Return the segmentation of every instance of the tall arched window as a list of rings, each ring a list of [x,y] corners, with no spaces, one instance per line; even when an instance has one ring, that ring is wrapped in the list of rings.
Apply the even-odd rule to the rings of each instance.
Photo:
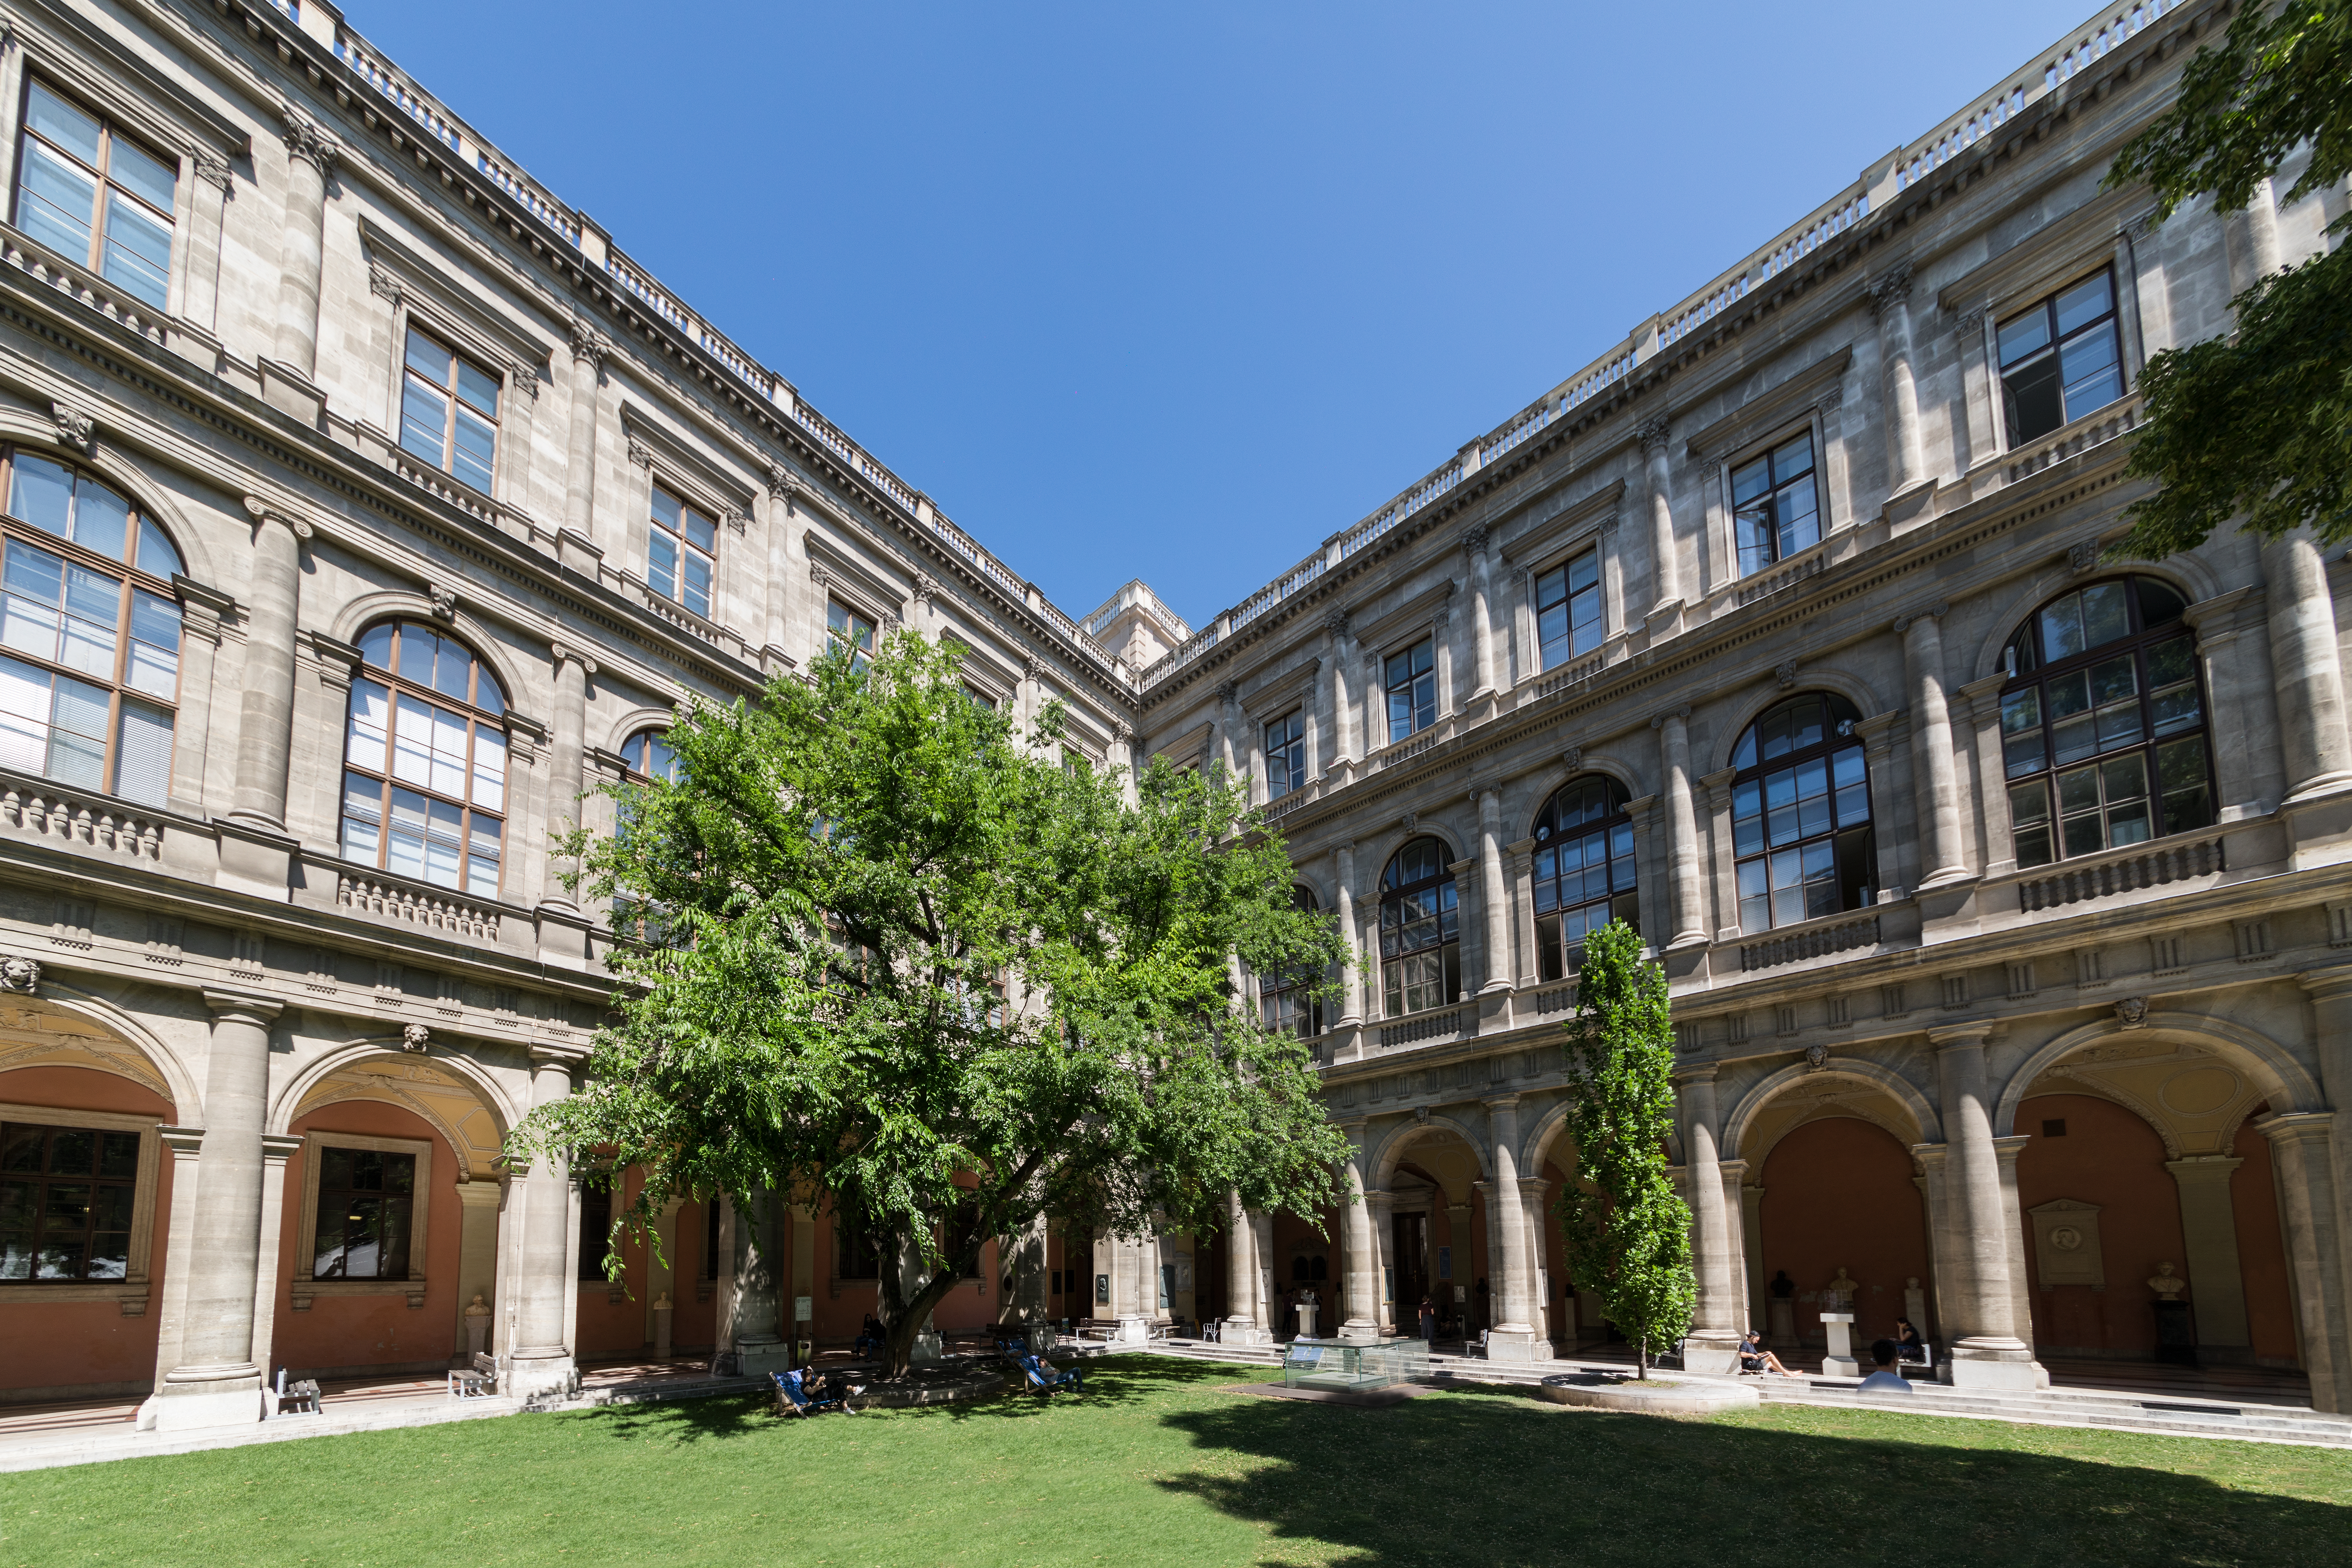
[[[494,676],[461,642],[424,624],[399,620],[373,626],[360,639],[366,672],[353,681],[346,741],[341,840],[343,858],[484,898],[499,892],[508,752],[504,698]]]
[[[629,782],[643,784],[657,779],[673,784],[679,780],[678,758],[666,740],[667,731],[648,730],[635,733],[625,742],[621,752],[625,763]]]
[[[1381,946],[1387,1016],[1397,1016],[1453,1003],[1461,989],[1455,882],[1447,868],[1447,847],[1435,837],[1411,840],[1391,858],[1383,876],[1381,911]]]
[[[163,531],[124,496],[77,469],[21,452],[9,455],[0,626],[0,764],[76,786],[160,806],[168,797],[181,634],[181,610],[170,580],[184,569],[179,554]]]
[[[1307,1037],[1321,1034],[1323,1026],[1322,1002],[1311,991],[1322,977],[1312,970],[1277,971],[1261,977],[1260,989],[1263,1018],[1267,1027]],[[1294,885],[1292,896],[1294,909],[1312,913],[1319,907],[1310,889]]]
[[[1562,979],[1577,963],[1586,934],[1617,918],[1638,929],[1633,827],[1625,810],[1627,793],[1622,785],[1605,776],[1592,775],[1572,781],[1553,795],[1537,819],[1532,868],[1538,975],[1543,980]]]
[[[2053,601],[2037,611],[2003,652],[2010,681],[2001,697],[2001,725],[2017,864],[2029,867],[2211,826],[2216,818],[2207,728],[2193,632],[2182,624],[2183,599],[2152,577],[2126,577],[2090,584]]]
[[[1741,930],[1753,932],[1864,907],[1873,900],[1876,878],[1867,772],[1862,742],[1853,732],[1861,717],[1850,702],[1833,695],[1805,693],[1769,709],[1744,733],[1735,750],[1732,816]]]

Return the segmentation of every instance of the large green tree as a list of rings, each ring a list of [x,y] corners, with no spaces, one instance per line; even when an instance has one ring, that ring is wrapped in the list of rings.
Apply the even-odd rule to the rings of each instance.
[[[1663,968],[1642,958],[1642,941],[1631,926],[1615,921],[1586,936],[1570,1042],[1568,1128],[1576,1144],[1576,1178],[1568,1184],[1560,1205],[1572,1279],[1600,1295],[1606,1319],[1636,1345],[1640,1375],[1646,1378],[1653,1350],[1669,1346],[1689,1331],[1696,1300],[1687,1208],[1667,1178],[1666,1142],[1674,1131],[1673,1039]]]
[[[2236,332],[2150,356],[2141,380],[2146,421],[2126,471],[2158,487],[2127,510],[2132,528],[2116,554],[2154,560],[2197,545],[2233,518],[2269,539],[2311,525],[2326,542],[2352,538],[2352,258],[2342,240],[2350,215],[2329,226],[2339,237],[2333,250],[2259,279],[2235,299]],[[2308,163],[2283,199],[2288,203],[2341,184],[2352,169],[2352,0],[2291,0],[2283,5],[2243,3],[2219,47],[2201,49],[2185,68],[2176,105],[2121,150],[2107,177],[2111,186],[2147,182],[2163,216],[2200,195],[2226,212],[2242,209],[2297,147],[2308,147]]]
[[[670,731],[679,777],[616,789],[618,831],[575,840],[587,897],[617,900],[647,941],[614,951],[615,1020],[596,1039],[581,1092],[533,1114],[517,1134],[521,1149],[588,1151],[583,1168],[643,1171],[644,1184],[614,1222],[643,1235],[667,1199],[775,1190],[880,1243],[879,1314],[887,1331],[887,1376],[903,1373],[915,1333],[949,1289],[977,1274],[982,1246],[1038,1221],[1100,1235],[1208,1226],[1236,1187],[1250,1206],[1310,1214],[1344,1199],[1336,1175],[1345,1145],[1318,1108],[1307,1047],[1235,1005],[1228,954],[1263,972],[1331,973],[1343,951],[1328,920],[1292,909],[1290,864],[1278,837],[1255,832],[1238,788],[1155,764],[1129,803],[1114,779],[1065,758],[1058,707],[1028,736],[963,687],[954,649],[902,633],[866,664],[833,657],[732,708],[695,704]]]

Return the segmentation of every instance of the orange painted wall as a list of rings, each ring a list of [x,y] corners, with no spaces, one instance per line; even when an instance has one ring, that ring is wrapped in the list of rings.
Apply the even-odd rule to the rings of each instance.
[[[1759,1220],[1764,1279],[1784,1269],[1798,1287],[1796,1319],[1800,1340],[1816,1345],[1825,1342],[1820,1292],[1842,1266],[1861,1287],[1854,1299],[1853,1338],[1862,1344],[1891,1333],[1904,1309],[1906,1280],[1916,1277],[1926,1290],[1930,1279],[1924,1198],[1914,1182],[1911,1155],[1894,1137],[1872,1123],[1847,1117],[1832,1117],[1801,1125],[1775,1143],[1765,1163]]]
[[[362,1100],[333,1103],[297,1120],[294,1132],[341,1132],[429,1141],[433,1143],[425,1271],[427,1284],[423,1309],[411,1310],[403,1294],[333,1298],[320,1294],[305,1313],[292,1310],[291,1283],[298,1259],[313,1238],[301,1233],[302,1197],[311,1147],[308,1142],[287,1161],[283,1200],[276,1329],[268,1369],[285,1365],[295,1377],[320,1368],[385,1366],[446,1361],[456,1346],[461,1207],[456,1194],[457,1155],[426,1121],[401,1107]]]
[[[153,1377],[166,1263],[173,1159],[164,1150],[160,1160],[151,1252],[149,1304],[143,1316],[126,1319],[114,1300],[34,1302],[0,1307],[0,1390],[152,1382]],[[0,1073],[0,1101],[67,1110],[95,1110],[153,1118],[161,1125],[175,1125],[173,1105],[136,1083],[106,1072],[71,1068],[32,1068]]]
[[[577,1281],[574,1352],[578,1358],[636,1356],[649,1346],[648,1313],[649,1244],[625,1230],[620,1250],[625,1262],[620,1301],[612,1300],[613,1289],[602,1278]],[[641,1173],[634,1170],[623,1173],[621,1185],[613,1194],[615,1214],[635,1199],[643,1185]],[[581,1257],[589,1258],[602,1238],[583,1235],[580,1241]],[[584,1268],[599,1267],[591,1261]]]
[[[677,1244],[672,1260],[674,1273],[672,1338],[674,1347],[702,1348],[715,1344],[716,1302],[712,1282],[705,1278],[705,1256],[708,1247],[708,1204],[688,1203],[679,1211]],[[712,1291],[708,1298],[697,1300],[707,1288]]]
[[[2267,1113],[2266,1107],[2250,1115],[2240,1128],[2231,1152],[2245,1162],[2231,1174],[2231,1197],[2253,1353],[2263,1360],[2300,1364],[2300,1349],[2296,1339],[2275,1182],[2268,1140],[2252,1125]]]
[[[2157,1343],[2150,1293],[2142,1283],[2166,1259],[2181,1266],[2183,1252],[2178,1187],[2164,1167],[2166,1152],[2158,1134],[2135,1113],[2103,1099],[2063,1094],[2028,1098],[2018,1110],[2016,1128],[2031,1139],[2017,1162],[2021,1212],[2063,1197],[2097,1205],[2105,1289],[2077,1285],[2042,1289],[2029,1213],[2025,1247],[2037,1350],[2063,1356],[2070,1348],[2152,1358]],[[2065,1137],[2045,1137],[2040,1131],[2044,1121],[2063,1118],[2068,1126]]]

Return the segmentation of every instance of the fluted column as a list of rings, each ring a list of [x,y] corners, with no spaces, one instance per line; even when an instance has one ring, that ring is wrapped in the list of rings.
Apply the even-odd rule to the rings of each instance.
[[[1526,1252],[1527,1230],[1517,1163],[1518,1132],[1517,1095],[1499,1095],[1483,1101],[1487,1111],[1494,1174],[1488,1187],[1490,1290],[1496,1320],[1488,1339],[1488,1359],[1519,1361],[1538,1359],[1528,1296],[1529,1277]]]
[[[154,1409],[158,1431],[256,1422],[260,1418],[261,1372],[254,1360],[255,1311],[263,1218],[264,1141],[269,1078],[269,1030],[281,1004],[259,995],[207,989],[203,996],[212,1015],[204,1100],[205,1121],[188,1245],[171,1259],[187,1274],[179,1362],[159,1384]]]
[[[1903,637],[1911,710],[1910,731],[1916,809],[1924,831],[1927,868],[1920,887],[1930,888],[1970,876],[1963,843],[1938,621],[1948,606],[1941,603],[1895,621],[1895,630]]]
[[[1643,422],[1635,431],[1644,457],[1648,510],[1651,524],[1653,589],[1651,615],[1655,615],[1681,600],[1678,574],[1678,552],[1672,508],[1668,418],[1661,416]]]
[[[2262,558],[2279,722],[2288,798],[2330,792],[2352,783],[2352,737],[2347,737],[2337,628],[2324,565],[2309,531],[2300,531],[2263,546]]]
[[[1364,1170],[1366,1156],[1366,1125],[1360,1121],[1340,1126],[1349,1142],[1344,1173],[1347,1192],[1343,1194],[1342,1233],[1345,1246],[1346,1318],[1338,1330],[1338,1337],[1345,1339],[1370,1339],[1378,1336],[1379,1285]]]
[[[1912,279],[1911,264],[1906,258],[1881,274],[1870,285],[1873,308],[1877,319],[1885,426],[1887,435],[1890,496],[1901,496],[1925,478],[1908,302]]]
[[[245,502],[252,520],[253,554],[235,788],[231,816],[252,825],[282,830],[285,823],[293,709],[295,644],[300,577],[299,541],[311,536],[310,525],[250,496]]]
[[[1717,1068],[1709,1065],[1681,1075],[1678,1079],[1685,1117],[1687,1186],[1697,1227],[1693,1254],[1697,1292],[1695,1323],[1685,1350],[1686,1371],[1731,1373],[1742,1327],[1733,1262],[1736,1243],[1725,1195],[1717,1146]]]
[[[1335,846],[1335,913],[1344,945],[1340,1024],[1344,1026],[1359,1024],[1365,1018],[1358,933],[1354,907],[1355,864],[1352,840]]]
[[[1666,810],[1668,868],[1674,906],[1671,946],[1705,941],[1707,937],[1692,791],[1686,721],[1691,709],[1685,706],[1654,717],[1652,725],[1659,731]]]
[[[2315,1409],[2341,1414],[2352,1410],[2352,1341],[2347,1340],[2347,1300],[2345,1283],[2346,1248],[2342,1209],[2332,1173],[2334,1112],[2289,1112],[2271,1116],[2254,1124],[2270,1142],[2284,1226],[2290,1279],[2295,1297],[2303,1366],[2309,1378]]]
[[[1475,792],[1479,816],[1479,862],[1485,939],[1484,977],[1480,995],[1511,990],[1513,971],[1510,924],[1511,905],[1510,886],[1503,879],[1500,843],[1501,820],[1499,786],[1488,784]]]
[[[326,181],[341,149],[334,137],[289,108],[284,139],[289,159],[275,342],[276,359],[308,380],[315,376],[323,254],[323,230]]]
[[[1475,703],[1491,697],[1496,689],[1495,639],[1491,624],[1492,571],[1488,531],[1483,524],[1465,531],[1460,542],[1471,563],[1471,617],[1473,625],[1475,689],[1467,700]]]
[[[2002,1195],[1999,1150],[1995,1147],[1985,1050],[1991,1026],[1965,1023],[1928,1032],[1937,1051],[1942,1117],[1949,1151],[1948,1180],[1960,1230],[1951,1252],[1959,1277],[1948,1297],[1956,1385],[2032,1389],[2039,1380],[2027,1345],[2016,1335],[2006,1207]]]
[[[562,832],[575,815],[582,790],[584,756],[584,731],[588,680],[599,668],[595,660],[572,646],[558,643],[551,647],[555,667],[555,704],[551,724],[548,822],[550,833]],[[576,892],[564,879],[579,874],[580,858],[559,848],[552,853],[550,877],[541,904],[569,910],[577,910]]]
[[[525,1177],[515,1343],[510,1372],[499,1392],[522,1398],[566,1388],[573,1376],[573,1357],[565,1341],[566,1295],[573,1287],[570,1265],[572,1200],[569,1156],[550,1152],[535,1156]],[[538,1047],[531,1050],[533,1110],[553,1104],[571,1095],[574,1053]]]
[[[567,457],[567,491],[565,526],[583,543],[593,545],[593,500],[601,366],[614,346],[608,337],[585,320],[575,316],[571,322],[572,373]]]

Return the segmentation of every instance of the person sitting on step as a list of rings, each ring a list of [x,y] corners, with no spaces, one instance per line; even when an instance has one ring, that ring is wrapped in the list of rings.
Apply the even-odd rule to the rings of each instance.
[[[1871,1352],[1875,1370],[1859,1384],[1858,1392],[1898,1392],[1907,1394],[1914,1392],[1910,1383],[1895,1368],[1898,1348],[1896,1340],[1882,1338],[1873,1342]]]
[[[1745,1336],[1738,1349],[1738,1370],[1743,1373],[1761,1374],[1768,1371],[1790,1377],[1800,1375],[1787,1369],[1773,1352],[1764,1347],[1759,1331],[1751,1329]]]

